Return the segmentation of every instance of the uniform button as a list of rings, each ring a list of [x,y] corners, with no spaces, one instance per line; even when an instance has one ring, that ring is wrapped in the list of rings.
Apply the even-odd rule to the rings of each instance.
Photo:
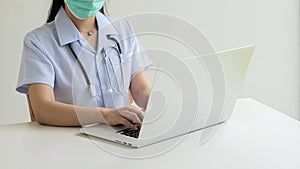
[[[107,89],[107,86],[106,85],[102,85],[102,89],[105,90]]]

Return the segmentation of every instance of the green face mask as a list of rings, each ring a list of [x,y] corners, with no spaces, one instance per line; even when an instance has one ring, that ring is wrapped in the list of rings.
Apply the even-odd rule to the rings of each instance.
[[[103,7],[105,0],[67,0],[65,1],[68,7],[71,11],[73,15],[74,15],[79,19],[85,19],[96,15],[97,12]]]

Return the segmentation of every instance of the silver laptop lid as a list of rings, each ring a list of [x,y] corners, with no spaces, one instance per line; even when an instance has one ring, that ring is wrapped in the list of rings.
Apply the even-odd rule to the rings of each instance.
[[[143,124],[139,138],[150,142],[154,140],[162,140],[196,130],[225,121],[229,119],[240,90],[252,55],[254,50],[254,45],[225,51],[199,57],[195,57],[163,63],[150,73],[153,80],[153,89],[149,101]]]

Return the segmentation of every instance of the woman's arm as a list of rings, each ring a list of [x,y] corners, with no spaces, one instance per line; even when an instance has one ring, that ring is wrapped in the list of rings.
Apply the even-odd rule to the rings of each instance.
[[[32,84],[28,86],[28,92],[32,108],[36,119],[39,123],[48,125],[61,126],[78,126],[87,124],[100,123],[105,123],[104,119],[101,113],[101,108],[95,107],[76,107],[73,105],[66,104],[55,101],[53,90],[50,86],[43,84]],[[81,114],[83,113],[87,114],[84,116]]]
[[[144,109],[146,109],[146,108],[151,90],[152,88],[147,76],[146,72],[143,70],[142,70],[135,75],[131,81],[130,88],[131,94],[134,100],[138,106]]]
[[[112,125],[122,124],[134,129],[137,128],[129,121],[139,121],[141,117],[141,113],[132,107],[127,107],[119,109],[110,109],[95,107],[82,107],[56,102],[55,99],[53,90],[50,86],[43,84],[29,84],[28,87],[28,92],[32,108],[36,119],[39,123],[48,125],[59,126],[78,126],[90,124],[100,123],[104,123]]]

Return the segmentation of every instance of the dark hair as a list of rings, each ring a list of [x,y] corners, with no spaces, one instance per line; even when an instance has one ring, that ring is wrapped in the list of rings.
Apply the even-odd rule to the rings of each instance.
[[[49,11],[48,20],[47,18],[47,23],[52,22],[55,18],[59,10],[63,5],[64,7],[64,0],[53,0],[53,2],[50,10]],[[105,15],[104,8],[103,6],[99,11],[103,14]]]

